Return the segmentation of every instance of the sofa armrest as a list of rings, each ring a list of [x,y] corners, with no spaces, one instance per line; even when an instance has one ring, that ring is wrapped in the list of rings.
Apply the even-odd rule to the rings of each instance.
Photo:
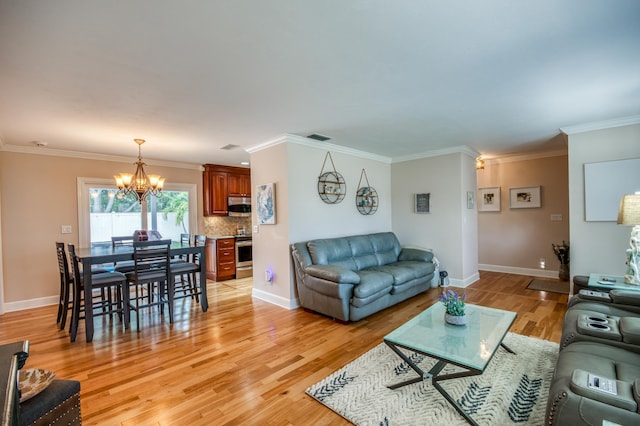
[[[634,396],[633,384],[619,380],[604,378],[580,369],[575,369],[572,375],[570,387],[572,391],[581,396],[589,398],[597,401],[633,412],[637,412],[637,403]],[[613,382],[616,388],[615,391],[604,391],[590,385],[590,381],[596,380]]]
[[[640,292],[635,291],[623,290],[611,290],[609,293],[613,302],[617,304],[630,305],[640,306]]]
[[[432,251],[422,249],[414,248],[403,248],[399,255],[398,260],[401,261],[418,261],[431,262],[434,256]]]
[[[305,268],[305,272],[309,275],[318,278],[338,283],[355,284],[360,284],[360,278],[358,274],[351,270],[346,268],[334,265],[312,265]]]

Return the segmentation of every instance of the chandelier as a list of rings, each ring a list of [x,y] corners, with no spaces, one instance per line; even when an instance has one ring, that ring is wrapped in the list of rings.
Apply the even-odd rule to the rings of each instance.
[[[138,144],[139,150],[138,160],[136,163],[136,169],[134,174],[124,173],[114,176],[120,194],[127,195],[135,193],[140,204],[146,199],[148,195],[152,195],[157,196],[162,191],[165,179],[158,175],[154,174],[146,175],[144,168],[145,164],[142,160],[141,151],[141,147],[145,140],[141,139],[133,139]]]

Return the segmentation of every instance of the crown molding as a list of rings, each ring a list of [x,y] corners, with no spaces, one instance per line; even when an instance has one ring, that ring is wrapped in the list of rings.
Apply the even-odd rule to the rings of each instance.
[[[632,116],[624,117],[614,119],[583,124],[572,126],[561,127],[559,130],[567,135],[570,135],[592,131],[637,124],[640,124],[640,115],[636,115]]]
[[[265,142],[244,149],[250,154],[284,143],[292,143],[319,149],[327,150],[344,154],[386,163],[391,163],[391,158],[374,154],[367,152],[346,147],[325,142],[323,142],[292,134],[284,134]]]
[[[396,157],[392,158],[392,163],[398,163],[408,161],[417,160],[425,158],[434,157],[451,154],[457,154],[459,153],[467,155],[473,158],[480,156],[481,154],[475,150],[465,145],[461,145],[463,146],[459,146],[428,151],[423,152],[406,156]]]
[[[499,157],[489,159],[487,158],[484,159],[486,165],[508,163],[512,162],[533,160],[537,159],[554,157],[563,156],[567,156],[568,154],[567,150],[557,150],[553,151],[538,152],[526,154],[518,154]]]
[[[0,145],[0,150],[8,152],[53,156],[58,157],[76,158],[81,159],[107,161],[129,163],[135,158],[129,157],[101,154],[62,150],[53,149],[42,147],[33,147],[14,145]],[[156,160],[145,158],[144,162],[149,165],[198,170],[203,171],[202,165],[198,164],[180,162]]]

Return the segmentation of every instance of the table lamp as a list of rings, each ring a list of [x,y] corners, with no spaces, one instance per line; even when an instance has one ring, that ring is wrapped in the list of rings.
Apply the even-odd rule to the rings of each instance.
[[[640,285],[640,279],[639,272],[640,266],[639,261],[640,239],[640,192],[629,195],[624,195],[621,200],[618,216],[617,223],[625,225],[633,225],[630,237],[630,248],[626,250],[627,256],[627,271],[624,277],[625,283],[631,284]]]

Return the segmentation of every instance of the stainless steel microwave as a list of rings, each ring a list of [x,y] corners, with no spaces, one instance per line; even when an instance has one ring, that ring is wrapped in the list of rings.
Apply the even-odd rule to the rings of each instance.
[[[247,217],[251,216],[251,199],[248,197],[228,197],[228,216],[236,216]]]

